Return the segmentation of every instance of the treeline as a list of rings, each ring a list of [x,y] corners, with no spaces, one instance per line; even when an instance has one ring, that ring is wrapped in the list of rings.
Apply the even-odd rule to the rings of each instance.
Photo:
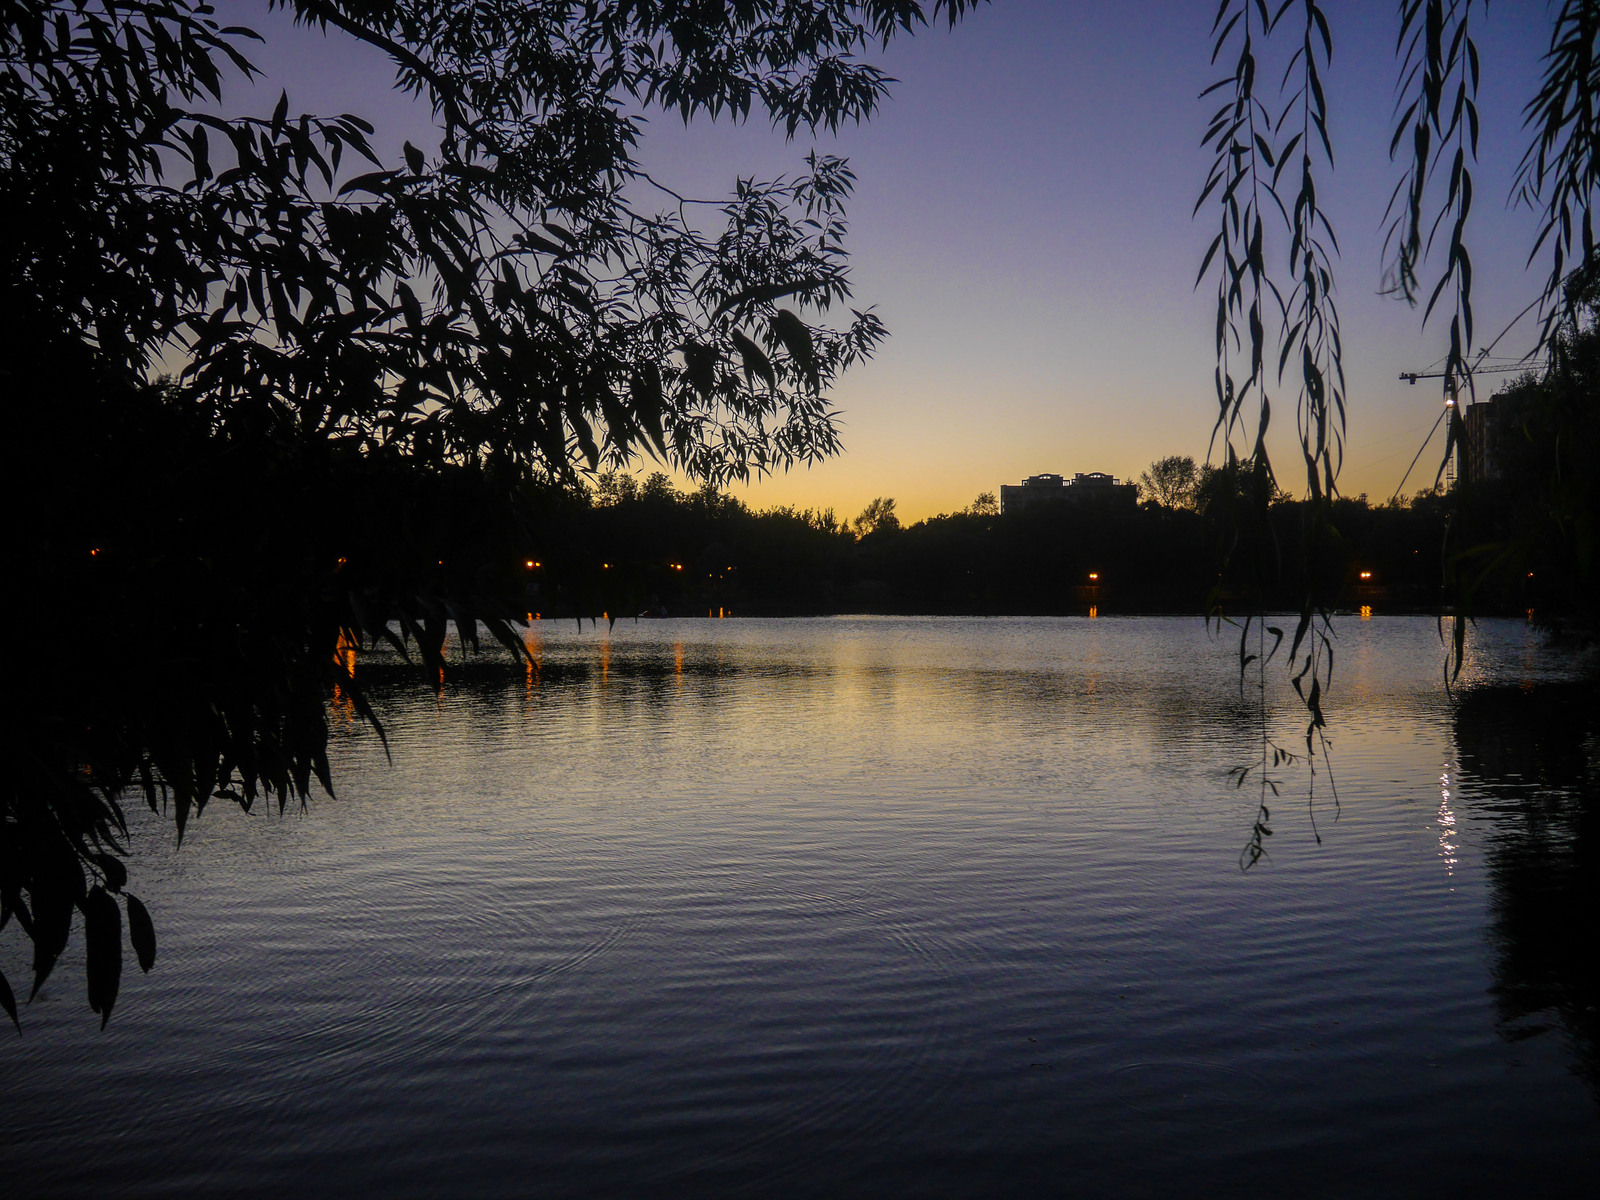
[[[1199,612],[1213,605],[1295,607],[1309,585],[1321,603],[1399,611],[1431,610],[1441,603],[1448,498],[1425,490],[1406,501],[1373,505],[1363,496],[1333,502],[1333,537],[1308,561],[1299,553],[1303,504],[1281,496],[1269,506],[1269,529],[1249,535],[1239,527],[1248,477],[1171,458],[1151,468],[1169,476],[1164,490],[1142,481],[1143,502],[1129,512],[1066,505],[1002,516],[988,493],[965,509],[902,526],[892,499],[877,499],[851,521],[830,510],[775,508],[759,511],[711,488],[680,493],[666,476],[601,476],[595,489],[531,491],[526,606],[541,615],[794,615],[851,612],[958,614],[1066,614],[1094,608],[1108,612]]]
[[[1482,480],[1468,475],[1456,496],[1460,516],[1453,536],[1452,586],[1470,609],[1506,608],[1519,596],[1540,620],[1593,643],[1600,638],[1600,442],[1600,275],[1591,269],[1582,280],[1584,324],[1561,331],[1553,340],[1548,361],[1499,391],[1477,433],[1491,466]]]

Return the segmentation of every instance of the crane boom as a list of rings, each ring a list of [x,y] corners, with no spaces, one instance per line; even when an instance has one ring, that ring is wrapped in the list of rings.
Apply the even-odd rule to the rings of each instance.
[[[1534,369],[1527,364],[1498,364],[1473,367],[1470,373],[1474,375],[1483,374],[1523,372]],[[1439,371],[1400,372],[1398,379],[1414,385],[1418,379],[1433,378],[1444,378],[1447,372]]]

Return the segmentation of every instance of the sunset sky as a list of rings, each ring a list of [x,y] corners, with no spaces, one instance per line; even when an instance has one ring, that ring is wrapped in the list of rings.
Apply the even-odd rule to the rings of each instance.
[[[875,306],[893,334],[875,361],[848,374],[833,394],[844,415],[845,455],[824,465],[733,490],[749,503],[829,507],[851,517],[876,495],[896,498],[903,521],[964,507],[979,493],[1039,472],[1105,471],[1131,477],[1163,454],[1206,455],[1213,416],[1212,286],[1192,287],[1216,217],[1190,214],[1209,162],[1198,143],[1209,108],[1197,95],[1222,69],[1208,64],[1212,0],[998,0],[949,34],[940,28],[896,43],[875,59],[901,81],[871,125],[789,143],[760,123],[683,125],[673,116],[655,115],[639,157],[656,178],[703,197],[726,194],[737,175],[794,174],[811,147],[848,156],[859,180],[851,216],[856,304]],[[1336,49],[1326,80],[1338,169],[1321,190],[1342,245],[1338,284],[1351,403],[1342,491],[1388,497],[1439,411],[1437,380],[1407,386],[1396,375],[1433,366],[1444,353],[1444,322],[1421,329],[1421,314],[1378,294],[1383,210],[1399,172],[1387,156],[1395,83],[1395,4],[1383,0],[1330,4]],[[1551,18],[1543,0],[1501,0],[1477,29],[1484,70],[1478,200],[1470,227],[1480,342],[1494,336],[1534,296],[1545,262],[1524,271],[1535,215],[1505,204],[1523,144],[1521,108],[1534,91]],[[252,55],[268,72],[272,100],[285,84],[295,110],[353,110],[392,132],[416,124],[417,112],[391,94],[383,62],[357,46],[299,29],[241,0],[218,4],[224,18],[257,27],[270,39]],[[1526,319],[1501,341],[1497,358],[1526,352],[1535,331]],[[1405,487],[1431,481],[1438,455],[1431,450]]]

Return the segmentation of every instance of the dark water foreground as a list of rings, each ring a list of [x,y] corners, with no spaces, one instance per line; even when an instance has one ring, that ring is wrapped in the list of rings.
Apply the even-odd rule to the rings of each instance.
[[[393,768],[370,736],[342,735],[337,798],[284,818],[211,808],[179,852],[154,821],[137,820],[135,878],[163,938],[155,973],[128,980],[106,1033],[84,1006],[78,963],[65,964],[0,1051],[3,1195],[763,1196],[1594,1195],[1600,1164],[1600,945],[1594,704],[1519,624],[1482,626],[1457,702],[1439,686],[1441,649],[1431,620],[1399,618],[1342,624],[1330,715],[1341,806],[1287,769],[1267,861],[1245,874],[1235,865],[1258,801],[1225,775],[1260,752],[1253,702],[1240,699],[1231,643],[1211,642],[1195,619],[656,621],[597,631],[542,625],[534,671],[493,663],[465,673],[440,695],[366,664],[391,728]],[[1292,747],[1299,718],[1273,676],[1270,728]],[[0,950],[13,979],[25,973],[11,929]]]

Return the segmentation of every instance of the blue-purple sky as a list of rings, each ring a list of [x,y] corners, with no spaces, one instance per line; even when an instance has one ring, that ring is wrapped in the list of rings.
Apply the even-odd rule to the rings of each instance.
[[[856,302],[877,307],[893,335],[874,361],[849,373],[833,394],[844,415],[845,454],[829,463],[733,490],[754,505],[828,506],[849,517],[877,495],[895,497],[904,520],[964,507],[979,493],[1036,472],[1106,471],[1132,477],[1163,454],[1205,456],[1213,420],[1213,291],[1192,284],[1216,217],[1189,215],[1209,162],[1198,142],[1209,107],[1196,96],[1218,73],[1207,61],[1214,0],[997,0],[950,33],[934,29],[896,43],[876,59],[901,81],[870,125],[791,144],[762,125],[695,124],[655,114],[640,157],[656,178],[707,198],[726,194],[736,176],[795,173],[811,146],[850,157],[859,180],[851,216]],[[1342,491],[1388,497],[1439,411],[1437,381],[1406,385],[1396,375],[1433,365],[1444,352],[1443,322],[1422,330],[1419,312],[1378,294],[1383,211],[1398,172],[1387,156],[1395,83],[1396,5],[1388,0],[1332,2],[1335,54],[1326,78],[1337,169],[1320,190],[1343,246],[1337,287],[1345,338],[1350,411]],[[1497,333],[1535,294],[1543,263],[1524,271],[1535,215],[1504,203],[1523,144],[1520,109],[1534,91],[1551,15],[1545,0],[1497,0],[1477,30],[1483,63],[1481,160],[1471,233],[1480,341]],[[250,0],[222,0],[221,13],[269,36],[253,55],[268,71],[272,100],[286,84],[294,110],[354,111],[401,132],[414,131],[418,110],[392,95],[381,59],[341,38],[294,29]],[[1526,319],[1500,344],[1499,355],[1524,353],[1534,332]],[[1406,490],[1431,481],[1438,457],[1430,450]]]

